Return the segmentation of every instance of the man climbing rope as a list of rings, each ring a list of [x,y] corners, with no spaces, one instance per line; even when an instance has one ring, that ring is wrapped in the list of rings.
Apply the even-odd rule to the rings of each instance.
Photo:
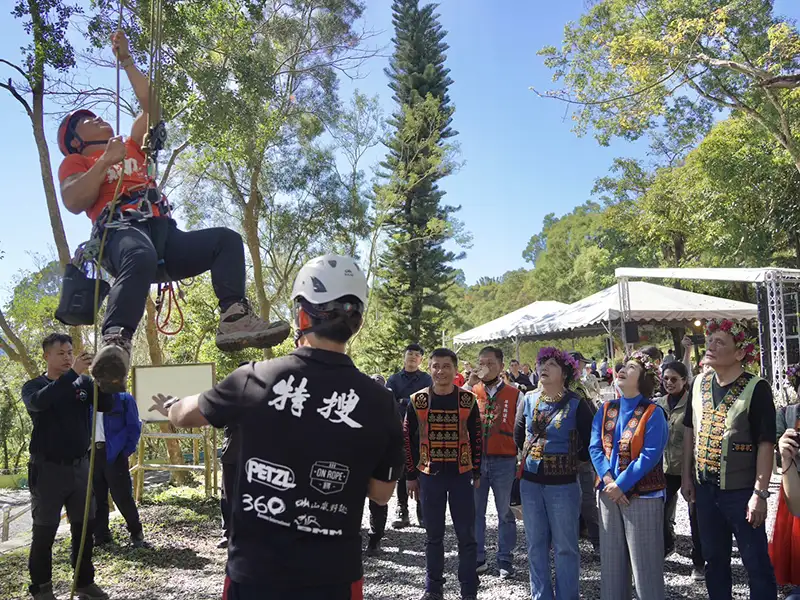
[[[126,74],[143,111],[135,120],[127,140],[115,135],[113,128],[89,110],[82,109],[67,115],[58,129],[58,145],[65,157],[59,169],[62,199],[66,209],[75,214],[86,213],[94,224],[92,237],[99,240],[104,228],[109,228],[102,266],[115,276],[102,328],[102,345],[91,367],[92,374],[104,392],[123,392],[130,361],[131,340],[144,311],[146,298],[152,283],[161,280],[177,281],[199,275],[209,270],[222,315],[215,342],[222,351],[232,351],[248,347],[272,347],[288,337],[289,326],[283,322],[267,323],[254,315],[245,296],[245,265],[243,243],[239,234],[227,228],[213,228],[190,232],[181,231],[169,216],[169,208],[154,179],[148,175],[146,154],[143,148],[148,128],[150,82],[136,67],[130,54],[128,41],[123,32],[118,31],[111,36],[113,50]],[[119,199],[110,215],[109,205],[113,202],[120,176]]]

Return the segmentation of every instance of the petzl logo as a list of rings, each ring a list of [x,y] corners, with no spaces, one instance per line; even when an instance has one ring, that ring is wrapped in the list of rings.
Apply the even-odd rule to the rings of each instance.
[[[248,482],[256,482],[280,491],[285,491],[296,487],[295,476],[292,470],[287,467],[256,458],[250,458],[246,464],[246,469]]]

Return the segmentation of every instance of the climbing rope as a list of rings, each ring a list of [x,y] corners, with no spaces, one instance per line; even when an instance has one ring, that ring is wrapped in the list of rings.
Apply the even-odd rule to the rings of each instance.
[[[76,592],[80,567],[85,550],[89,518],[93,493],[93,478],[96,454],[96,427],[98,416],[98,403],[99,387],[97,381],[93,379],[93,410],[92,414],[90,456],[81,537],[75,564],[70,594],[70,600],[74,599]],[[151,0],[151,47],[149,75],[148,135],[151,131],[150,127],[154,106],[158,109],[160,118],[160,108],[156,103],[161,80],[160,75],[161,46],[162,0]],[[94,356],[98,354],[98,345],[101,333],[99,327],[98,316],[100,300],[100,283],[99,270],[102,266],[103,258],[109,227],[105,226],[103,230],[96,262],[98,273],[95,282],[93,305],[94,323],[93,328]],[[121,91],[121,67],[119,53],[116,52],[116,134],[120,133]],[[109,206],[109,221],[120,199],[124,174],[124,167],[118,179],[112,200]],[[148,172],[155,161],[158,150],[152,151],[151,144],[145,144],[144,152],[148,160]],[[122,30],[123,16],[123,0],[118,0],[118,14],[117,31]],[[158,43],[157,55],[153,45],[156,39]],[[183,325],[183,317],[181,311],[181,329]],[[158,29],[152,29],[155,24]]]
[[[182,309],[179,302],[184,299],[184,294],[179,284],[173,284],[173,282],[159,284],[158,289],[158,296],[156,302],[156,326],[158,331],[164,335],[170,336],[178,334],[184,327],[185,321]],[[181,322],[176,329],[172,330],[167,329],[172,312],[173,305],[176,309]],[[167,305],[167,309],[166,316],[161,320],[161,313],[166,299]]]

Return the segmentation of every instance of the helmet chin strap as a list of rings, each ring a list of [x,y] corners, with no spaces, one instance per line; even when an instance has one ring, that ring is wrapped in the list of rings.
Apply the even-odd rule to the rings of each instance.
[[[77,139],[80,145],[77,149],[72,146],[70,146],[71,153],[82,153],[85,148],[89,146],[96,145],[106,145],[108,142],[108,140],[102,141],[99,140],[95,141],[90,141],[86,142],[76,133],[78,132],[73,132],[73,139]]]

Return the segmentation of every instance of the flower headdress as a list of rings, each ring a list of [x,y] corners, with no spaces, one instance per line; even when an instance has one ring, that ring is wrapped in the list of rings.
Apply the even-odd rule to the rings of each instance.
[[[634,361],[640,364],[644,370],[646,375],[650,375],[656,378],[656,380],[660,380],[659,370],[651,356],[640,351],[635,351],[633,354],[626,358],[625,362]]]
[[[793,389],[797,389],[800,382],[800,364],[794,364],[787,367],[786,375]]]
[[[721,331],[730,334],[733,338],[737,348],[745,351],[746,355],[744,361],[749,364],[756,360],[757,350],[755,343],[747,337],[747,331],[745,327],[729,319],[712,319],[706,322],[706,338],[710,337],[714,333]]]
[[[567,382],[578,377],[580,370],[577,360],[571,356],[568,352],[560,350],[554,347],[545,347],[541,348],[537,356],[537,364],[542,364],[551,359],[555,360],[562,368],[567,376],[566,379]]]

